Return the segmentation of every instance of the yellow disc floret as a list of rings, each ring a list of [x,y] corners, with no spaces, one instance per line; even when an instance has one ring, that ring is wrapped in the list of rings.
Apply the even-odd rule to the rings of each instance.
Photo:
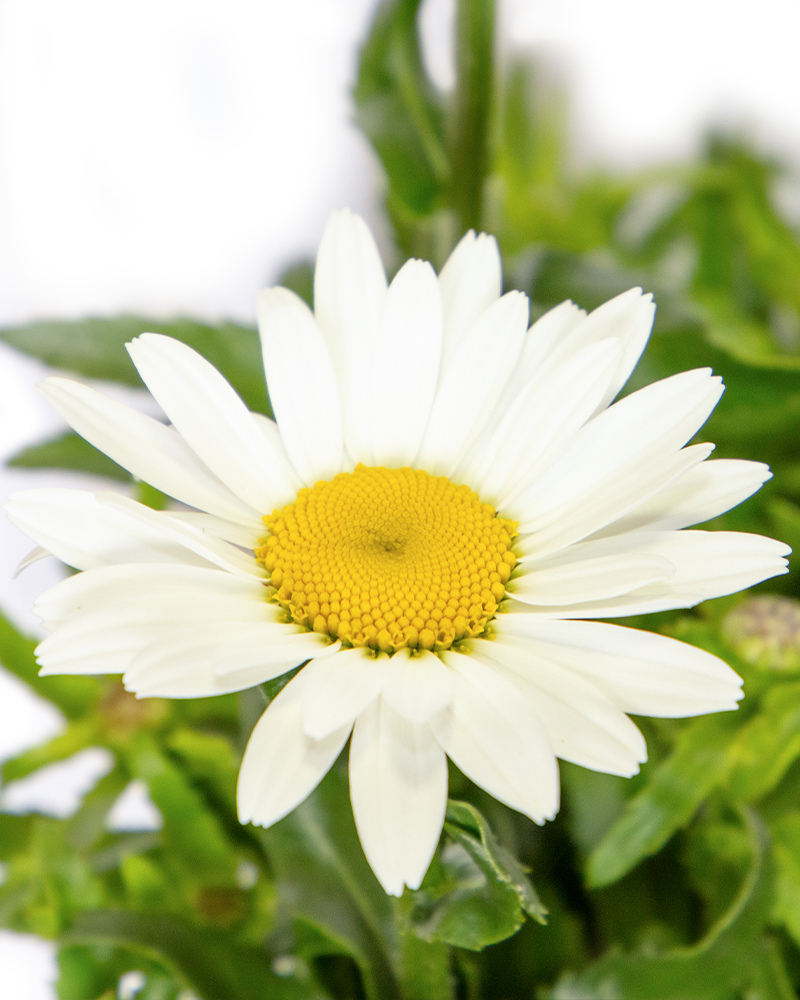
[[[375,468],[359,465],[354,471],[301,490],[294,502],[264,518],[269,533],[256,550],[256,556],[269,573],[274,599],[285,608],[292,621],[353,646],[367,646],[390,653],[406,647],[443,650],[462,639],[481,635],[496,612],[515,562],[511,548],[517,522],[502,519],[469,488],[419,470]]]

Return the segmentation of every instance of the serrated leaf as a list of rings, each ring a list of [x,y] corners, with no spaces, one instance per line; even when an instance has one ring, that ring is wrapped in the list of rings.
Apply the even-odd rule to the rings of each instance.
[[[175,969],[188,986],[206,1000],[323,1000],[323,995],[310,983],[294,977],[280,978],[271,971],[267,957],[262,951],[240,947],[227,935],[189,926],[171,918],[148,916],[123,910],[95,910],[81,913],[61,940],[65,944],[78,944],[106,942],[143,951],[147,955],[159,957],[169,968]]]
[[[523,911],[540,923],[545,923],[547,912],[522,866],[513,855],[498,843],[482,814],[470,803],[448,800],[444,830],[453,840],[462,845],[485,872],[514,891]]]
[[[409,924],[414,933],[426,941],[441,942],[476,951],[512,936],[523,924],[526,914],[543,924],[547,913],[520,863],[498,843],[481,813],[469,803],[449,800],[444,829],[451,841],[443,848],[440,862],[435,859],[420,889],[413,896],[414,905],[409,915]]]
[[[653,770],[645,787],[628,801],[624,813],[611,827],[589,857],[587,865],[587,880],[590,885],[599,887],[611,884],[629,872],[644,858],[658,851],[676,831],[688,823],[701,803],[713,789],[723,783],[731,769],[731,746],[735,737],[736,719],[727,714],[702,718],[688,725],[679,735],[674,751],[667,760]]]
[[[22,327],[0,330],[0,340],[55,367],[93,378],[107,380],[138,387],[142,384],[125,348],[125,343],[145,332],[162,333],[182,341],[199,352],[225,375],[251,409],[271,416],[265,383],[259,338],[255,330],[228,323],[213,327],[188,319],[162,321],[136,316],[122,316],[113,318],[91,318],[75,321],[49,321],[33,323]]]

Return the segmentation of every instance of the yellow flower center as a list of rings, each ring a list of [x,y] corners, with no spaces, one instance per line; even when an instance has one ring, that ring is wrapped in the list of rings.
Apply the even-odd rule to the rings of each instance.
[[[263,518],[270,533],[256,549],[256,556],[269,572],[275,600],[284,607],[294,622],[354,646],[367,646],[391,653],[404,647],[444,650],[460,639],[481,635],[497,610],[516,560],[510,548],[518,524],[498,517],[494,508],[483,503],[469,488],[419,470],[375,468],[359,465],[355,471],[299,491],[295,502]]]

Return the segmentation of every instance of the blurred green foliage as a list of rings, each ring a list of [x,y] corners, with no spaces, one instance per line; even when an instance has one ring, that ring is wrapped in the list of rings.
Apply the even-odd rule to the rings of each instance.
[[[656,629],[719,654],[744,677],[747,695],[738,712],[691,720],[640,720],[652,759],[632,781],[562,765],[563,809],[557,820],[542,829],[491,799],[451,768],[451,801],[440,850],[420,890],[392,903],[370,873],[355,833],[341,761],[304,804],[268,831],[239,825],[235,809],[235,779],[246,738],[278,683],[235,696],[189,702],[136,701],[112,678],[36,677],[32,643],[0,620],[0,661],[66,715],[64,733],[2,766],[6,783],[95,745],[111,750],[115,764],[68,819],[0,813],[0,924],[60,940],[61,1000],[110,1000],[124,971],[139,969],[146,979],[138,1000],[293,998],[602,1000],[788,1000],[800,993],[800,661],[797,631],[779,653],[766,635],[744,637],[723,622],[745,594],[628,623]],[[386,206],[401,258],[416,254],[440,265],[467,227],[484,227],[498,236],[509,286],[528,292],[535,316],[568,297],[589,309],[637,283],[654,294],[659,307],[653,337],[627,391],[686,368],[710,365],[726,379],[727,393],[701,435],[717,443],[717,454],[769,461],[776,476],[755,498],[710,525],[772,534],[800,546],[800,236],[776,208],[775,186],[782,169],[736,137],[711,136],[697,161],[626,175],[574,171],[568,161],[566,100],[533,63],[494,66],[492,0],[458,0],[457,88],[442,95],[425,76],[415,28],[420,0],[386,0],[364,45],[355,95],[358,122],[386,168]],[[256,333],[241,327],[123,317],[36,325],[0,332],[5,341],[62,369],[131,386],[138,382],[122,344],[142,331],[156,330],[185,340],[220,367],[252,408],[268,413]],[[74,435],[25,450],[12,465],[73,469],[125,480],[128,475]],[[109,807],[133,778],[145,782],[164,820],[161,830],[124,833],[106,829]],[[286,283],[309,299],[310,269],[302,264],[287,272]],[[798,583],[792,574],[758,588],[796,600]],[[165,499],[144,487],[141,499],[159,507]]]

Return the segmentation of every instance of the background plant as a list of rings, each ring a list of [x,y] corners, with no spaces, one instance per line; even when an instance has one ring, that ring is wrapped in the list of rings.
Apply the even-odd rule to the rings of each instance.
[[[305,804],[269,831],[238,825],[234,797],[239,760],[253,724],[281,682],[222,698],[181,702],[135,701],[114,678],[37,678],[32,641],[0,622],[0,660],[62,710],[70,724],[61,736],[4,764],[6,783],[93,745],[110,749],[115,764],[69,819],[0,814],[0,858],[6,867],[0,894],[0,924],[58,940],[61,1000],[116,997],[121,974],[136,968],[146,976],[139,1000],[291,998],[400,998],[404,1000],[623,997],[627,1000],[786,1000],[800,993],[800,611],[792,574],[756,589],[777,597],[743,595],[628,622],[674,635],[723,656],[744,677],[747,696],[738,712],[691,720],[637,720],[647,737],[651,760],[632,781],[561,765],[564,805],[557,821],[541,828],[494,801],[451,769],[451,802],[440,849],[420,890],[392,903],[366,866],[353,826],[344,772],[336,767]],[[509,286],[529,293],[535,315],[568,297],[589,309],[637,283],[654,294],[659,307],[653,337],[627,391],[686,368],[709,365],[725,378],[727,393],[701,435],[717,443],[717,455],[769,461],[776,476],[757,496],[710,526],[771,534],[800,546],[800,238],[775,208],[773,189],[781,168],[733,136],[711,136],[699,161],[626,176],[574,172],[565,155],[565,101],[532,64],[495,65],[491,0],[458,0],[457,87],[447,96],[437,91],[423,72],[415,26],[419,0],[389,0],[381,8],[363,50],[355,95],[358,123],[373,145],[386,173],[386,207],[401,260],[412,254],[441,263],[467,227],[484,228],[498,235]],[[231,324],[214,327],[181,318],[169,324],[131,316],[33,325],[0,332],[6,342],[59,368],[132,386],[140,384],[122,344],[145,329],[184,339],[219,367],[252,408],[268,413],[256,331]],[[16,455],[13,466],[78,469],[127,482],[128,474],[73,434]],[[165,821],[160,831],[114,834],[104,824],[109,808],[132,778],[145,782]],[[311,266],[300,262],[283,281],[310,298]],[[137,483],[139,499],[159,508],[165,498]]]

